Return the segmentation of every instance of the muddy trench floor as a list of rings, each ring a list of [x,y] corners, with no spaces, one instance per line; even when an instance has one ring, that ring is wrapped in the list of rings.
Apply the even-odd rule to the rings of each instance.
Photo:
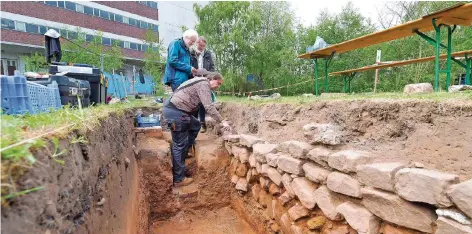
[[[254,234],[258,233],[243,217],[247,214],[240,214],[232,207],[231,199],[238,199],[238,194],[232,194],[230,178],[227,173],[229,162],[229,155],[220,154],[224,147],[216,142],[216,137],[208,134],[199,134],[197,141],[197,156],[186,160],[187,169],[190,171],[194,182],[190,185],[177,189],[173,188],[169,194],[165,194],[160,196],[169,196],[174,198],[178,208],[169,214],[158,214],[159,218],[150,218],[149,234],[170,234],[179,233],[198,234],[202,233],[211,234],[222,234],[241,233]],[[178,193],[183,190],[191,195],[181,196]],[[153,210],[152,203],[150,209]]]

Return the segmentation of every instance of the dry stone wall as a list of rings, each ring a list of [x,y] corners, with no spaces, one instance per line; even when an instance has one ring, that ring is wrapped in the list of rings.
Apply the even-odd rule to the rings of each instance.
[[[268,233],[333,233],[389,234],[400,233],[461,234],[472,234],[472,180],[460,181],[457,175],[424,168],[417,164],[393,163],[372,163],[377,155],[356,149],[336,151],[334,145],[341,144],[342,133],[337,132],[337,127],[325,124],[309,124],[303,128],[307,142],[291,141],[273,144],[252,135],[224,135],[225,147],[232,156],[230,175],[237,191],[243,196],[251,197],[259,203],[264,211]]]

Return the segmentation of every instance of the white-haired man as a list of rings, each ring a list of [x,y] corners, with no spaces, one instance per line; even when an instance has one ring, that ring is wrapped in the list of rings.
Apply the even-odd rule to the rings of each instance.
[[[168,48],[168,52],[166,65],[164,79],[164,83],[170,86],[173,92],[179,85],[188,80],[191,76],[197,72],[197,69],[191,66],[191,57],[190,53],[189,48],[194,45],[198,38],[198,33],[194,30],[189,29],[184,32],[182,38],[175,39],[169,44]]]

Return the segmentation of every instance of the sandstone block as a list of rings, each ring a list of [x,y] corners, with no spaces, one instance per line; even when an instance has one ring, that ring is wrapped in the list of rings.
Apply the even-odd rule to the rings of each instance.
[[[246,175],[246,179],[248,183],[250,183],[254,180],[255,176],[252,174],[252,170],[250,169],[249,169]]]
[[[267,174],[268,176],[274,184],[278,186],[282,186],[282,177],[278,171],[274,168],[270,167],[267,170]]]
[[[328,162],[329,166],[343,172],[356,172],[356,167],[360,165],[366,164],[372,161],[373,157],[368,153],[363,151],[343,150],[345,151],[340,151],[336,153],[331,154],[328,158]]]
[[[266,159],[267,164],[268,164],[273,167],[277,167],[277,160],[279,156],[279,154],[269,153],[265,155]]]
[[[459,178],[457,175],[430,170],[417,168],[405,168],[400,170],[396,173],[395,184],[395,188],[399,196],[409,201],[418,202],[422,202],[442,207],[448,207],[453,205],[453,204],[446,194],[447,190],[450,186],[459,182]]]
[[[335,209],[343,202],[325,186],[320,186],[315,192],[315,199],[318,206],[323,212],[324,215],[331,220],[342,220],[343,218],[340,213]]]
[[[288,214],[289,213],[284,213],[281,217],[280,221],[281,227],[283,231],[283,233],[292,233],[291,228],[292,223]]]
[[[288,173],[284,173],[286,174],[283,174],[282,179],[282,183],[287,192],[288,192],[292,195],[296,195],[295,194],[292,189],[291,187],[291,183],[293,180],[293,179]]]
[[[293,199],[295,195],[290,193],[287,191],[282,194],[282,195],[278,197],[278,199],[282,204],[283,205],[284,205],[289,202]]]
[[[245,147],[241,147],[234,145],[232,147],[232,152],[234,156],[234,157],[239,159],[241,163],[245,163],[248,162],[249,156],[249,150]]]
[[[264,141],[264,140],[255,136],[243,134],[241,134],[239,140],[239,144],[240,144],[247,147],[253,147],[253,145],[259,143],[263,143]]]
[[[316,164],[310,163],[305,163],[302,168],[303,168],[306,179],[307,178],[312,181],[316,183],[325,184],[327,178],[330,173],[330,171],[315,165]]]
[[[256,159],[254,155],[255,154],[251,154],[248,159],[248,160],[250,167],[256,167]]]
[[[359,234],[376,234],[379,232],[380,224],[380,220],[365,208],[361,206],[348,201],[340,205],[335,209],[342,214],[351,227],[355,229]]]
[[[297,224],[292,224],[291,227],[292,233],[295,234],[304,234],[303,232],[303,228],[300,226],[295,225]]]
[[[295,204],[295,205],[291,207],[288,211],[288,213],[290,217],[293,221],[296,221],[301,218],[306,217],[309,215],[309,210],[305,207],[301,205],[298,203]]]
[[[272,168],[267,164],[262,164],[261,169],[261,174],[265,176],[267,176],[269,168]]]
[[[262,164],[260,162],[256,162],[256,169],[259,174],[263,173],[262,172]]]
[[[315,193],[316,189],[317,188],[315,184],[303,177],[299,177],[294,179],[291,184],[291,187],[295,194],[303,205],[307,208],[309,209],[313,209],[315,207],[316,203]]]
[[[357,180],[350,176],[349,175],[338,172],[334,172],[330,173],[327,179],[327,187],[332,191],[353,197],[360,198],[362,197],[361,188],[360,184]]]
[[[436,223],[437,223],[438,228],[435,234],[472,234],[472,226],[470,225],[464,225],[450,219],[445,218],[443,217],[439,217]]]
[[[235,185],[236,185],[239,179],[239,177],[235,174],[233,174],[231,178],[231,182]]]
[[[323,216],[317,216],[307,221],[307,225],[310,230],[321,230],[321,229],[324,225],[326,222],[326,218]]]
[[[451,199],[457,207],[467,215],[472,218],[472,179],[452,186],[448,194]]]
[[[277,161],[278,168],[284,171],[289,173],[294,174],[301,176],[303,176],[304,172],[302,167],[304,163],[303,161],[295,158],[293,158],[287,155],[280,155]]]
[[[248,170],[248,168],[246,164],[244,163],[240,163],[237,168],[236,171],[236,175],[238,175],[240,177],[245,177]]]
[[[329,156],[332,152],[329,150],[325,148],[321,147],[316,147],[309,151],[307,155],[307,158],[322,166],[326,167],[330,166],[328,164],[328,158]]]
[[[268,144],[258,143],[253,145],[253,153],[256,158],[256,160],[262,163],[266,163],[266,155],[270,153],[275,153],[276,151],[277,144]]]
[[[388,191],[394,191],[394,180],[396,172],[401,169],[405,167],[405,164],[401,163],[375,163],[371,164],[361,165],[357,167],[357,177],[360,182],[368,186],[370,186]]]
[[[312,144],[340,145],[341,144],[342,138],[341,127],[336,125],[328,124],[318,124],[312,123],[304,126],[303,129],[305,138]]]
[[[378,217],[386,221],[402,226],[424,232],[432,233],[433,229],[433,223],[435,222],[436,218],[434,211],[422,206],[406,201],[394,194],[370,188],[364,188],[361,190],[363,195],[362,203],[369,211]]]
[[[272,196],[265,191],[263,190],[262,189],[259,195],[259,203],[265,208],[270,208],[270,211],[272,207]],[[270,217],[272,212],[271,210],[269,214]]]
[[[422,93],[429,93],[433,92],[433,86],[429,83],[419,83],[415,84],[409,84],[404,87],[404,92],[405,94]]]
[[[248,188],[248,181],[247,183],[246,178],[240,178],[237,183],[235,188],[240,191],[247,192]]]
[[[280,144],[277,148],[277,150],[282,151],[280,152],[290,153],[293,157],[302,159],[306,158],[306,155],[313,147],[309,144],[305,142],[296,141],[292,140],[293,141],[287,141]]]

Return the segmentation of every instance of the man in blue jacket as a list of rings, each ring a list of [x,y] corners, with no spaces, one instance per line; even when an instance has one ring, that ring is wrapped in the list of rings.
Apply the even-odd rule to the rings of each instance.
[[[183,33],[183,37],[172,41],[169,45],[166,65],[164,79],[164,83],[170,86],[173,92],[175,91],[179,85],[188,80],[192,75],[196,73],[197,69],[191,66],[191,55],[188,49],[194,45],[198,38],[198,34],[195,30],[191,30],[187,30]]]

